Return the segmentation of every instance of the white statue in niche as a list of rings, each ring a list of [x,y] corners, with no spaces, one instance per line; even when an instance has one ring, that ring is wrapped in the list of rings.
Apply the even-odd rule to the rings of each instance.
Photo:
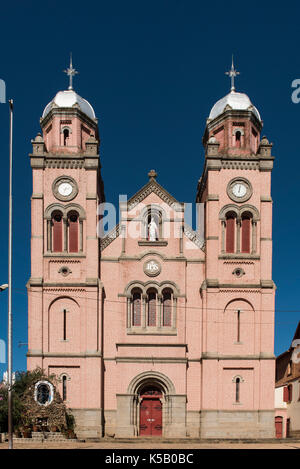
[[[151,220],[149,224],[148,225],[148,235],[149,241],[156,241],[158,238],[158,228],[156,223],[153,217],[151,217]]]

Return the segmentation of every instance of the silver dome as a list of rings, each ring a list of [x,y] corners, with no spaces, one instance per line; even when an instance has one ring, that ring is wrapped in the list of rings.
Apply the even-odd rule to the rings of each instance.
[[[94,120],[95,118],[95,113],[93,107],[85,99],[81,97],[73,90],[66,90],[64,91],[59,91],[54,98],[45,108],[43,112],[42,117],[43,119],[49,113],[51,109],[56,107],[63,108],[70,108],[76,105],[80,108],[82,112],[90,118]]]
[[[214,119],[223,113],[226,107],[226,106],[230,106],[234,110],[249,110],[253,112],[259,121],[261,121],[260,115],[257,109],[251,102],[249,98],[246,94],[232,91],[221,99],[215,103],[211,110],[209,115],[209,119]]]

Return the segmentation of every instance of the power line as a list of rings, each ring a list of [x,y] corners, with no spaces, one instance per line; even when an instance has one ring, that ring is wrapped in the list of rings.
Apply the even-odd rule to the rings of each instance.
[[[261,309],[253,309],[255,308],[247,309],[243,308],[243,311],[248,311],[271,312],[299,312],[300,314],[300,310],[295,310]],[[87,299],[97,301],[99,301],[99,298],[89,297],[85,295],[75,295],[70,295],[70,299],[74,298],[83,299]],[[204,308],[205,310],[222,311],[236,311],[236,308],[217,308]],[[104,302],[123,304],[126,305],[127,303],[126,301],[116,300],[109,300],[105,297]],[[185,305],[184,308],[187,309],[198,309],[196,310],[202,309],[202,306],[189,306]],[[60,297],[56,293],[52,293],[48,291],[47,292],[43,291],[44,295],[51,296]],[[236,299],[230,300],[230,302],[237,301],[241,301],[248,302],[248,299],[238,298]],[[14,291],[25,296],[29,295],[20,290],[14,289]],[[35,294],[36,292],[39,296],[41,294],[38,292],[31,291],[30,294]],[[65,285],[64,287],[57,287],[60,288],[69,288]],[[156,305],[160,305],[157,302]]]
[[[242,311],[257,312],[266,312],[277,313],[281,312],[300,313],[300,310],[279,310],[253,309],[255,308],[247,309],[243,308]],[[77,299],[92,300],[100,302],[99,298],[90,297],[81,295],[71,295],[66,298],[72,299],[76,298]],[[230,311],[235,312],[238,310],[235,308],[203,308],[205,312],[206,311],[220,311],[224,312]],[[230,321],[204,320],[191,320],[189,317],[188,322],[205,323],[230,323]],[[112,300],[104,299],[104,303],[116,303],[122,305],[127,306],[127,302],[119,300]],[[261,322],[243,322],[243,324],[250,324],[273,325],[274,322]],[[198,310],[202,312],[202,307],[190,306],[184,305],[182,309],[194,309]],[[123,310],[117,311],[119,310],[105,308],[106,312],[118,313],[123,314],[124,312]],[[43,294],[46,296],[52,296],[58,299],[61,297],[55,293],[47,292]],[[294,322],[284,321],[280,321],[276,324],[294,324]],[[23,292],[20,290],[14,289],[14,291],[27,297],[27,293]],[[30,292],[31,295],[37,294],[40,296],[40,292]],[[248,301],[242,299],[232,300],[233,301]],[[156,303],[156,307],[158,307],[160,303]]]

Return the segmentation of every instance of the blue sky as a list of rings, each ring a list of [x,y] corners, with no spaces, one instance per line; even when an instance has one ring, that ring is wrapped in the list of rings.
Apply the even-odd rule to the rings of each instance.
[[[246,92],[261,113],[264,123],[263,131],[274,144],[273,153],[276,158],[272,183],[274,225],[273,278],[277,286],[276,305],[275,354],[288,348],[300,317],[299,284],[299,170],[299,140],[300,106],[291,102],[291,82],[300,76],[299,32],[298,23],[300,5],[291,1],[279,6],[273,2],[215,2],[155,0],[148,1],[120,0],[80,2],[46,2],[30,1],[12,1],[1,6],[0,51],[0,77],[7,83],[7,96],[15,100],[14,143],[14,254],[13,271],[14,369],[26,369],[26,346],[18,347],[19,342],[27,343],[27,299],[25,286],[30,274],[30,219],[31,171],[28,154],[31,150],[31,140],[39,130],[39,119],[45,106],[59,90],[67,88],[67,76],[62,72],[68,65],[70,50],[73,54],[73,62],[79,73],[74,80],[74,89],[92,104],[98,117],[101,137],[101,160],[107,201],[117,203],[119,193],[131,196],[147,181],[147,172],[154,167],[158,173],[158,181],[180,201],[194,202],[197,183],[202,171],[204,154],[201,142],[206,119],[213,104],[230,90],[230,83],[224,72],[230,68],[232,52],[240,75],[237,79],[237,91]],[[7,282],[8,155],[8,105],[0,104],[1,202],[1,230],[0,283]],[[0,339],[7,340],[7,292],[0,293]],[[0,373],[7,366],[2,363]]]

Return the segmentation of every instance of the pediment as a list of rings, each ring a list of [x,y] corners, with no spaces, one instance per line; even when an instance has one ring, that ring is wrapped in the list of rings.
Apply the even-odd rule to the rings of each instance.
[[[148,197],[151,193],[155,193],[161,200],[175,210],[177,209],[180,210],[185,205],[178,201],[159,184],[154,178],[150,178],[147,184],[143,187],[134,195],[128,200],[127,205],[127,210],[130,211],[136,206]]]
[[[178,211],[182,212],[184,208],[184,204],[178,201],[165,189],[158,183],[154,177],[150,177],[148,183],[144,186],[135,194],[127,201],[127,212],[128,212],[144,201],[150,194],[156,194],[161,200],[163,202],[171,207],[174,211]],[[195,231],[188,225],[184,222],[184,233],[186,237],[196,245],[199,249],[204,250],[204,241],[200,238],[198,233]],[[118,224],[115,228],[108,233],[101,241],[101,252],[116,239],[120,234],[120,225]],[[126,208],[126,202],[125,205]]]

